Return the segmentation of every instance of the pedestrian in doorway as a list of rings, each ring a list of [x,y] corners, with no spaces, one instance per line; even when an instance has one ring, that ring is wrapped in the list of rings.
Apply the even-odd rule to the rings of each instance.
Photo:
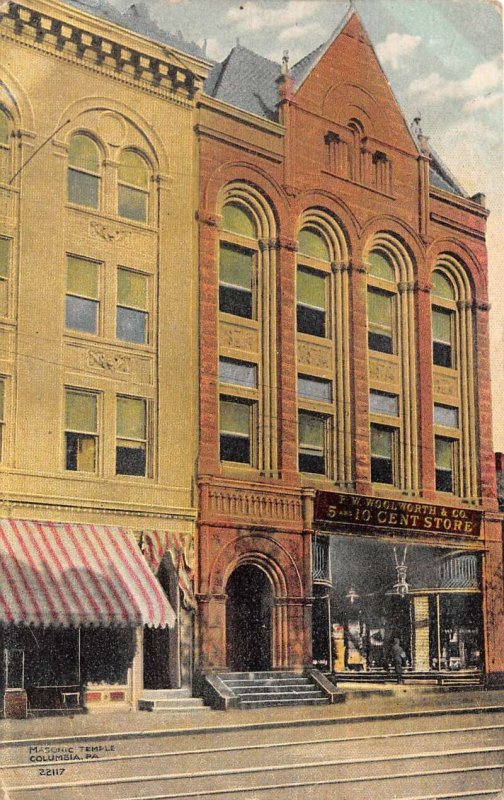
[[[392,649],[392,654],[397,682],[399,684],[404,683],[403,674],[403,665],[406,659],[406,654],[403,649],[400,642],[399,638],[395,637],[393,642]]]

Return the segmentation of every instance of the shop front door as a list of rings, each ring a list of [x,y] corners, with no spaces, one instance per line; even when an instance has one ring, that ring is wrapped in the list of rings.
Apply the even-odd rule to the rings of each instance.
[[[271,620],[273,604],[273,597],[271,584],[265,573],[254,565],[244,565],[237,568],[229,578],[226,589],[227,594],[226,617],[227,665],[231,671],[266,671],[271,669]]]
[[[180,611],[178,580],[176,571],[169,556],[165,556],[161,563],[157,574],[157,578],[177,616],[177,620],[174,628],[144,628],[143,653],[144,675],[144,688],[151,690],[172,689],[180,687],[179,609]]]

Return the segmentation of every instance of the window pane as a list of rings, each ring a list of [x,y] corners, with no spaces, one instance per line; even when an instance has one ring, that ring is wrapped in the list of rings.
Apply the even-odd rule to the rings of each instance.
[[[147,219],[147,203],[148,195],[142,190],[121,185],[118,185],[118,212],[119,216],[137,221],[145,222]]]
[[[298,375],[298,396],[301,397],[317,401],[328,402],[332,402],[332,385],[331,381],[302,375]]]
[[[433,336],[434,340],[448,344],[451,344],[451,324],[452,312],[436,308],[433,308],[432,313]]]
[[[435,458],[436,468],[452,470],[453,466],[453,440],[451,440],[439,437],[435,437]]]
[[[146,476],[146,449],[145,444],[141,443],[126,442],[118,440],[116,448],[116,474],[123,475],[129,475]]]
[[[142,344],[146,343],[147,313],[118,306],[116,320],[116,337],[123,341]]]
[[[458,408],[439,404],[434,404],[434,420],[435,424],[449,427],[458,428]]]
[[[231,461],[237,463],[241,463],[250,464],[250,441],[248,437],[243,437],[222,433],[220,435],[220,461]]]
[[[252,285],[252,276],[253,254],[239,249],[230,247],[225,245],[221,245],[220,252],[220,282],[226,284],[251,291]]]
[[[220,430],[227,433],[240,434],[248,437],[250,434],[250,404],[227,400],[220,400]]]
[[[5,385],[3,381],[0,381],[0,422],[4,421],[4,401],[5,389]]]
[[[7,280],[0,278],[0,315],[7,315],[8,311],[8,284]]]
[[[371,428],[371,451],[372,455],[384,458],[392,459],[393,447],[393,431],[383,427],[372,425]]]
[[[368,270],[369,274],[384,280],[395,282],[395,274],[393,266],[385,256],[378,252],[371,252],[368,256],[367,263],[368,261]]]
[[[219,379],[221,382],[248,387],[249,388],[256,388],[257,384],[257,369],[256,365],[247,362],[243,362],[231,359],[220,358],[219,363]]]
[[[98,299],[98,264],[87,260],[71,256],[67,257],[67,292],[78,295],[94,299]]]
[[[222,210],[222,229],[255,239],[257,235],[255,225],[251,216],[245,210],[238,206],[233,204],[227,204]]]
[[[9,121],[7,117],[4,112],[0,111],[0,144],[5,145],[9,145]]]
[[[435,271],[432,276],[432,285],[433,283],[432,295],[451,300],[455,300],[454,290],[453,286],[449,280],[441,272]]]
[[[371,391],[369,398],[369,408],[372,413],[378,413],[393,416],[398,416],[399,410],[399,399],[397,395],[376,391]]]
[[[325,419],[321,416],[304,412],[299,412],[299,440],[300,448],[312,448],[319,449],[323,451],[324,447],[324,437]]]
[[[8,239],[0,238],[0,277],[7,278],[9,270],[9,262],[10,240]]]
[[[97,427],[97,407],[96,396],[91,394],[72,391],[66,391],[66,428],[75,431],[91,433],[96,433]]]
[[[382,327],[391,329],[392,323],[392,297],[386,293],[371,289],[368,289],[368,319],[371,324],[376,324]]]
[[[325,277],[310,270],[299,268],[297,272],[297,302],[309,306],[320,309],[325,309],[326,300],[325,299]]]
[[[97,333],[98,327],[98,302],[69,295],[66,298],[66,313],[65,324],[65,328],[90,333]]]
[[[320,233],[310,229],[303,229],[299,235],[298,244],[299,252],[310,257],[326,261],[331,261],[329,250],[326,241]]]
[[[69,162],[70,166],[96,173],[100,172],[100,156],[98,147],[90,137],[83,135],[75,135],[71,140],[69,150]]]
[[[146,438],[146,404],[144,400],[124,397],[117,397],[117,435],[122,438],[137,439],[142,440]]]
[[[124,151],[121,155],[119,169],[119,180],[132,186],[148,189],[148,169],[145,160],[138,154],[132,151]]]
[[[117,298],[118,304],[142,310],[146,310],[147,300],[147,279],[144,275],[128,270],[119,268],[117,274]]]
[[[95,437],[74,433],[66,433],[66,469],[73,471],[95,472],[96,466],[96,439]]]
[[[99,198],[99,178],[95,176],[86,174],[70,169],[68,171],[68,202],[94,208],[98,208]]]

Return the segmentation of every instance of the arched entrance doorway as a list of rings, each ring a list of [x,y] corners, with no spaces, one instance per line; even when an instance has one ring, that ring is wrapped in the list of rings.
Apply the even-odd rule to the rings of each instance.
[[[144,681],[144,688],[152,690],[175,688],[180,687],[180,661],[179,657],[180,621],[180,597],[177,574],[170,556],[165,555],[159,567],[157,578],[165,593],[176,615],[177,620],[174,628],[144,628],[143,655]]]
[[[254,565],[246,564],[238,567],[231,575],[227,583],[226,590],[227,595],[226,616],[227,665],[231,671],[264,671],[272,668],[272,624],[273,593],[271,583],[264,571]]]

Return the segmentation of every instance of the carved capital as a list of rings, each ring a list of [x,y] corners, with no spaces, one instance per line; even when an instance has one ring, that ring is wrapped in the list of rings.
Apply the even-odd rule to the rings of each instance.
[[[474,308],[478,311],[488,313],[491,309],[491,304],[487,302],[481,302],[475,301],[474,304]]]
[[[415,283],[411,282],[399,282],[398,285],[398,290],[400,294],[404,294],[412,292],[415,290]]]
[[[297,252],[298,248],[298,245],[296,240],[281,236],[277,238],[276,243],[277,248],[279,249],[283,248],[291,252]]]
[[[341,138],[339,134],[332,131],[328,131],[325,135],[324,137],[324,141],[326,145],[330,145],[332,143],[339,143],[341,142]]]
[[[433,288],[433,284],[430,282],[425,282],[417,281],[415,287],[417,291],[420,291],[429,294],[431,293]]]
[[[210,227],[218,227],[221,221],[221,215],[213,214],[204,209],[197,211],[197,219],[201,224],[206,225]]]
[[[457,306],[459,310],[473,309],[473,302],[465,300],[460,300],[458,301],[457,302]]]

